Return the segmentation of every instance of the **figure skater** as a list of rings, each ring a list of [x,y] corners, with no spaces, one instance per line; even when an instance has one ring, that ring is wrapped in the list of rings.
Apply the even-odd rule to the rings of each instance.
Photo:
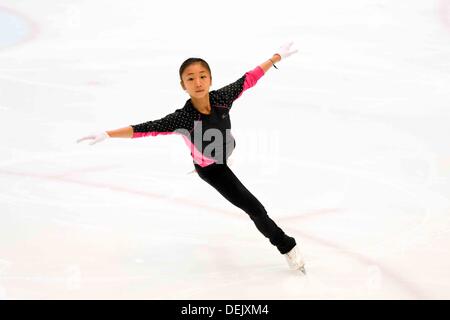
[[[190,96],[183,107],[158,120],[150,121],[110,131],[99,132],[84,137],[76,141],[93,140],[88,144],[92,145],[110,138],[134,138],[170,134],[180,134],[190,149],[193,160],[195,170],[199,177],[213,187],[224,197],[234,205],[246,212],[257,228],[286,258],[290,269],[305,272],[303,257],[294,238],[287,235],[282,230],[268,215],[264,207],[252,193],[244,186],[227,165],[227,160],[235,148],[235,140],[231,133],[230,112],[233,102],[241,96],[243,92],[254,86],[261,77],[273,66],[277,68],[275,64],[298,51],[291,49],[293,41],[281,46],[277,52],[269,59],[247,72],[235,81],[217,90],[208,91],[212,84],[212,76],[210,68],[207,62],[200,58],[190,58],[184,61],[179,69],[180,85]],[[215,142],[210,142],[213,137]]]

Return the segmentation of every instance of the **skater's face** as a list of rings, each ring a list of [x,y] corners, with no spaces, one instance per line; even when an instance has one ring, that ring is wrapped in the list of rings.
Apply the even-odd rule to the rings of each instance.
[[[183,71],[182,78],[180,82],[183,89],[187,91],[190,96],[196,98],[202,98],[206,96],[212,83],[212,79],[210,74],[208,70],[199,63],[195,63],[190,65]]]

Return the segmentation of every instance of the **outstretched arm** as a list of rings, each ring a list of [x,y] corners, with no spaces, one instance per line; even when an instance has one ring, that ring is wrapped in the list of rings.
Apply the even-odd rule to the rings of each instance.
[[[162,134],[167,134],[176,133],[178,129],[187,129],[186,126],[190,125],[190,121],[187,120],[185,115],[179,109],[174,112],[158,120],[150,121],[135,125],[131,125],[121,128],[113,130],[94,133],[77,140],[78,143],[85,140],[93,140],[88,144],[92,145],[110,138],[136,138],[148,136],[154,136]]]
[[[243,94],[243,92],[254,86],[258,81],[274,64],[291,55],[299,51],[290,49],[293,43],[294,42],[290,42],[283,45],[276,50],[272,57],[260,64],[255,68],[246,72],[244,76],[240,77],[239,79],[234,82],[227,85],[217,90],[217,92],[221,98],[220,100],[225,102],[231,109],[231,104]]]

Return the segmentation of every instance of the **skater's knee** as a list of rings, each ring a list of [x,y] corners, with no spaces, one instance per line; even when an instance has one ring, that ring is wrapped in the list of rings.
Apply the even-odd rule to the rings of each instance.
[[[254,207],[246,212],[250,215],[250,216],[253,220],[253,218],[258,218],[267,216],[267,212],[263,206],[261,204],[260,206]]]

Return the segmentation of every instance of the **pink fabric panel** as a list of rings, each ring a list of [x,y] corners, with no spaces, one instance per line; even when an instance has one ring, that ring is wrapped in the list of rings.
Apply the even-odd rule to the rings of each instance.
[[[138,138],[148,136],[165,135],[172,134],[175,132],[158,132],[155,131],[151,132],[133,132],[133,134],[132,138]]]
[[[257,67],[250,71],[246,72],[245,76],[244,86],[242,91],[239,95],[238,98],[241,96],[244,91],[254,86],[257,82],[265,73],[263,69],[258,65]]]
[[[188,146],[192,153],[193,158],[196,163],[202,167],[208,166],[209,165],[216,162],[215,161],[215,160],[204,156],[192,143],[186,136],[182,136],[187,146]]]

